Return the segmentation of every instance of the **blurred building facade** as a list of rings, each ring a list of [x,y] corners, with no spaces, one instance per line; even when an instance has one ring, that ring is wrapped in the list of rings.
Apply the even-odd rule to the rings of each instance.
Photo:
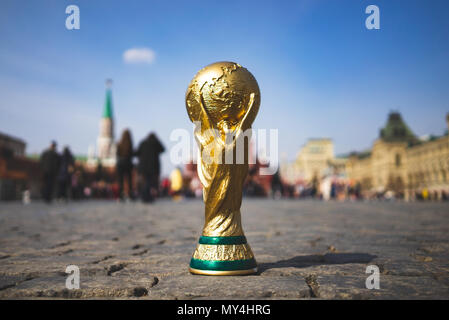
[[[309,139],[305,145],[300,150],[295,161],[291,163],[283,163],[280,167],[280,173],[284,182],[291,184],[304,183],[308,183],[315,179],[320,179],[324,176],[331,173],[333,167],[341,168],[341,163],[345,159],[335,159],[334,150],[333,140],[325,138],[320,139]]]
[[[389,116],[385,127],[380,130],[380,135],[370,150],[358,153],[352,153],[346,163],[346,172],[349,178],[360,183],[364,195],[369,197],[377,193],[391,192],[396,196],[411,200],[422,197],[436,199],[445,198],[449,190],[449,138],[448,134],[439,137],[433,136],[426,139],[418,139],[402,118],[399,112],[391,112]],[[449,113],[445,118],[449,129]]]
[[[25,154],[26,143],[21,139],[0,133],[0,200],[16,200],[21,199],[23,190],[28,190],[33,195],[38,195],[40,188],[40,172],[39,163],[35,160],[26,157]]]
[[[25,151],[26,143],[21,139],[14,137],[8,135],[3,133],[0,133],[0,148],[10,150],[14,156],[23,156],[25,155]]]

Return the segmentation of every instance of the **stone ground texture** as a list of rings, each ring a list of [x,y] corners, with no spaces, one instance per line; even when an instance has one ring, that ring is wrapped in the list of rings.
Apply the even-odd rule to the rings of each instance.
[[[449,299],[449,205],[441,203],[344,203],[309,201],[244,199],[242,210],[244,230],[258,262],[260,271],[257,275],[238,277],[193,276],[188,271],[188,265],[203,225],[203,203],[198,200],[175,202],[162,200],[154,204],[103,202],[77,202],[51,205],[35,202],[27,206],[17,203],[0,203],[0,299],[42,298],[147,299],[288,299],[311,298],[334,299]],[[67,265],[77,265],[80,269],[80,289],[70,290],[65,288],[66,275],[65,270]],[[380,269],[380,290],[368,290],[365,286],[367,265],[377,265]]]

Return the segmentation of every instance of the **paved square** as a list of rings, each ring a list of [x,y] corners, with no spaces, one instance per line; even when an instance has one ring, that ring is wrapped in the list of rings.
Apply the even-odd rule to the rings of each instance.
[[[195,276],[188,273],[188,265],[203,225],[203,203],[198,200],[175,202],[160,200],[154,204],[102,202],[75,202],[50,206],[36,202],[28,206],[17,203],[0,203],[0,298],[130,298],[153,299],[296,299],[300,298],[359,299],[449,298],[449,203],[344,203],[309,201],[244,199],[242,209],[244,230],[261,269],[258,275],[239,277],[219,277]],[[65,289],[66,276],[65,271],[67,265],[77,265],[80,269],[80,290]],[[380,289],[367,290],[365,286],[367,265],[377,265],[380,270]]]

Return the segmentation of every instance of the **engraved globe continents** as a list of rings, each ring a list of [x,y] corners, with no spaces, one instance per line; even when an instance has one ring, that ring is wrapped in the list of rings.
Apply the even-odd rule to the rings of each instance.
[[[213,126],[220,129],[225,126],[229,129],[235,129],[237,125],[248,110],[251,98],[255,99],[247,122],[252,123],[257,114],[260,103],[260,91],[256,80],[252,74],[245,68],[236,63],[230,62],[218,62],[209,65],[200,70],[192,80],[187,90],[186,97],[186,106],[191,121],[200,121],[201,102]]]

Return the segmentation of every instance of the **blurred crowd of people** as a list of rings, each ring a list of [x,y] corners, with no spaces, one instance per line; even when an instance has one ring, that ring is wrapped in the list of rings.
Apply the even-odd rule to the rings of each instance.
[[[63,200],[67,201],[69,197],[73,200],[94,198],[105,199],[133,200],[140,197],[143,202],[148,203],[154,201],[155,197],[161,195],[159,186],[160,172],[160,154],[166,150],[155,133],[151,133],[134,149],[130,129],[125,129],[116,148],[116,168],[104,168],[100,160],[94,172],[90,172],[82,165],[76,163],[69,147],[65,147],[61,155],[57,151],[57,145],[54,140],[48,149],[44,151],[40,157],[40,164],[42,172],[42,197],[46,202],[50,203],[55,195],[57,200]],[[136,157],[138,164],[133,163]]]
[[[271,188],[267,195],[276,198],[310,199],[345,201],[369,200],[376,201],[385,201],[404,200],[404,194],[400,192],[395,192],[391,190],[364,191],[360,182],[355,181],[351,179],[343,178],[336,175],[329,175],[325,176],[320,179],[315,178],[310,182],[301,181],[295,184],[289,184],[283,183],[276,173],[271,181]],[[424,188],[418,192],[409,200],[414,201],[449,201],[449,194],[443,190],[440,198],[437,191],[430,191]]]
[[[130,131],[127,128],[123,133],[120,141],[117,147],[117,166],[118,183],[119,187],[118,192],[118,196],[121,200],[127,197],[134,200],[136,193],[140,194],[142,201],[148,203],[153,201],[158,194],[160,173],[160,154],[164,152],[165,148],[157,137],[155,133],[151,133],[141,142],[136,150],[134,150]],[[140,180],[138,193],[133,188],[133,159],[135,156],[138,160],[137,170]],[[125,194],[124,186],[125,180],[128,182],[127,194]]]
[[[170,197],[174,200],[179,200],[185,198],[202,198],[202,186],[197,173],[197,165],[192,162],[185,165],[184,168],[176,167],[168,177],[160,178],[161,171],[160,156],[166,149],[154,133],[150,133],[135,149],[130,130],[125,129],[116,147],[116,168],[105,168],[100,161],[93,172],[88,170],[81,163],[76,163],[69,147],[65,147],[60,155],[57,151],[56,142],[52,142],[49,148],[43,152],[40,158],[40,162],[42,173],[42,198],[47,202],[51,202],[54,196],[59,200],[67,201],[69,197],[74,200],[85,199],[107,199],[134,200],[139,198],[146,203],[150,203],[159,197]],[[367,200],[389,200],[402,199],[403,195],[391,191],[363,192],[361,183],[334,175],[326,175],[320,178],[315,177],[310,182],[300,181],[294,184],[285,183],[280,175],[279,171],[272,175],[259,175],[261,164],[258,162],[250,166],[248,175],[243,188],[244,196],[251,197],[303,199],[312,199],[346,201]],[[422,201],[439,199],[430,191],[425,189],[414,194],[414,200]],[[449,194],[443,193],[441,198],[444,202],[449,200]]]
[[[47,202],[51,202],[53,197],[55,186],[57,186],[57,198],[63,199],[67,199],[68,191],[71,181],[71,176],[74,170],[74,158],[69,148],[70,147],[65,147],[62,154],[58,154],[56,149],[57,145],[55,141],[53,141],[48,149],[44,151],[40,158],[40,163],[43,175],[42,198]]]

